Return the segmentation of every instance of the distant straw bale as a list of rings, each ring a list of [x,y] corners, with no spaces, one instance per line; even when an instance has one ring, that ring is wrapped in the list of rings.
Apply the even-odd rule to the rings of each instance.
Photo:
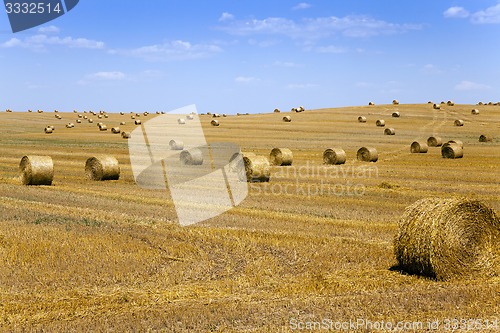
[[[395,135],[395,129],[393,128],[386,128],[384,131],[384,135]]]
[[[245,177],[247,182],[269,182],[270,178],[270,166],[269,162],[267,158],[263,156],[244,156],[243,159],[245,171]]]
[[[176,140],[172,139],[171,141],[170,139],[169,145],[171,150],[183,150],[184,148],[184,143],[182,141],[178,140]]]
[[[492,140],[493,140],[491,136],[485,135],[480,135],[479,140],[479,142],[492,142]]]
[[[115,157],[108,155],[99,155],[101,156],[90,157],[86,162],[85,167],[85,171],[88,179],[96,181],[114,180],[118,180],[120,176],[120,166],[118,161]]]
[[[411,153],[427,153],[428,151],[428,144],[424,142],[416,141],[415,141],[411,144],[410,149]]]
[[[183,165],[202,165],[203,163],[203,154],[201,150],[197,148],[192,148],[194,149],[184,150],[180,153],[180,160]]]
[[[346,154],[344,150],[340,148],[329,148],[324,151],[323,156],[323,160],[324,164],[331,165],[337,165],[344,164],[346,161]]]
[[[278,166],[288,166],[292,165],[293,161],[293,154],[291,150],[287,148],[275,148],[270,152],[270,156],[269,158],[271,165]]]
[[[378,153],[376,149],[371,147],[361,147],[357,152],[357,158],[359,161],[370,162],[376,162],[378,159]]]

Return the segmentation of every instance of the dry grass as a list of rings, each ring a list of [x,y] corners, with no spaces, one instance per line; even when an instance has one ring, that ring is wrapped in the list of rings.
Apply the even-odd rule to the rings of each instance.
[[[238,207],[200,224],[184,228],[177,226],[175,208],[165,191],[140,189],[134,184],[127,148],[127,141],[109,132],[97,132],[95,125],[84,122],[68,130],[62,122],[50,136],[44,133],[43,128],[54,121],[53,113],[0,112],[0,268],[0,327],[2,331],[65,331],[264,332],[289,332],[289,319],[306,320],[328,318],[339,320],[362,318],[371,320],[400,321],[469,318],[491,319],[500,313],[500,279],[495,278],[439,282],[389,269],[397,263],[393,255],[392,240],[397,231],[397,222],[407,206],[424,197],[449,197],[457,194],[477,199],[499,212],[498,169],[500,162],[500,143],[496,138],[487,144],[477,142],[480,133],[497,133],[500,125],[500,106],[487,106],[488,110],[473,118],[469,112],[475,106],[456,104],[450,111],[446,105],[434,111],[431,106],[401,104],[396,107],[405,116],[397,119],[398,136],[380,136],[380,128],[363,126],[352,120],[370,111],[369,122],[387,116],[387,105],[367,106],[314,110],[295,114],[292,123],[282,123],[283,113],[225,117],[223,128],[213,128],[207,120],[202,123],[209,142],[232,141],[244,150],[267,156],[273,147],[289,147],[294,153],[293,167],[270,167],[271,182],[249,184],[249,196]],[[18,165],[23,155],[48,155],[54,159],[55,176],[52,187],[19,186]],[[121,167],[120,179],[112,182],[91,182],[82,177],[82,169],[86,159],[96,153],[107,153],[116,157]],[[431,136],[463,141],[467,154],[460,160],[443,159],[439,148],[429,147],[428,154],[410,154],[408,143]],[[345,165],[323,165],[323,148],[341,146],[347,155]],[[378,148],[379,160],[376,164],[356,161],[356,151],[363,146]],[[363,195],[352,195],[347,190],[349,184],[363,186]],[[467,126],[459,128],[448,124],[458,116],[467,121]],[[345,192],[330,193],[317,191],[322,184],[324,188],[346,188]],[[108,124],[117,124],[124,118],[118,114],[109,114]],[[129,133],[136,127],[132,121],[121,129]],[[271,190],[287,189],[274,196]],[[74,116],[59,112],[66,119]]]

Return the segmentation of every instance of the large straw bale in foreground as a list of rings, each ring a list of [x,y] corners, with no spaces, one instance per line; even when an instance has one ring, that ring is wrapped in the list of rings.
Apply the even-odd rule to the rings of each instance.
[[[427,141],[428,146],[433,147],[438,147],[442,145],[442,137],[432,136],[428,138]]]
[[[86,174],[89,179],[97,181],[112,180],[118,180],[120,175],[120,168],[118,160],[115,157],[107,155],[102,155],[100,156],[92,157],[87,160],[85,166],[85,170]]]
[[[457,277],[476,276],[495,276],[500,274],[500,260],[499,256],[500,234],[500,221],[493,211],[481,202],[462,199],[425,198],[408,207],[398,223],[399,230],[394,239],[394,252],[400,269],[409,273],[422,275],[442,280],[446,280]]]
[[[27,155],[22,158],[19,167],[20,171],[21,181],[23,185],[51,185],[53,180],[54,174],[53,162],[51,156],[41,156]]]

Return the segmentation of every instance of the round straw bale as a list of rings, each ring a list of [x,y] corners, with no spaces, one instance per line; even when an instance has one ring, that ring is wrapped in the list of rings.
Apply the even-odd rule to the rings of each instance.
[[[129,132],[122,132],[121,134],[122,138],[127,139],[131,138],[131,133]]]
[[[270,178],[270,166],[269,162],[267,158],[263,156],[247,156],[249,155],[243,157],[243,159],[245,170],[245,177],[247,182],[269,182]]]
[[[39,110],[41,109],[37,110],[38,113],[43,113],[43,110]]]
[[[51,185],[53,180],[54,174],[53,162],[51,156],[43,156],[27,155],[22,158],[19,167],[20,171],[21,181],[23,185]]]
[[[50,134],[53,133],[53,129],[50,127],[46,127],[44,130],[44,131],[46,134]]]
[[[472,115],[478,115],[480,113],[478,109],[472,109],[471,112]]]
[[[120,112],[120,115],[124,115],[125,113],[124,112]]]
[[[100,127],[105,124],[101,122],[98,122],[97,125],[97,127]]]
[[[447,102],[448,107],[449,106],[454,106],[455,104],[453,101],[449,100]]]
[[[178,124],[185,124],[186,123],[185,119],[181,118],[180,118],[177,120]]]
[[[329,148],[324,151],[323,156],[323,160],[324,164],[333,165],[337,165],[344,164],[346,161],[346,154],[344,150],[340,148]]]
[[[211,115],[211,112],[207,112],[207,115]]]
[[[457,144],[451,143],[453,144],[447,144],[443,145],[441,149],[442,157],[444,158],[453,159],[462,158],[463,156],[463,148]]]
[[[85,166],[85,171],[88,179],[96,181],[114,180],[118,180],[120,176],[120,168],[118,160],[114,157],[109,155],[101,155],[99,156],[91,157],[87,159]]]
[[[282,122],[291,122],[292,121],[290,116],[284,116],[282,120],[284,121]]]
[[[137,118],[133,115],[132,114],[131,119],[135,119]]]
[[[393,128],[386,128],[384,131],[384,135],[395,135],[395,129]]]
[[[88,118],[88,116],[86,115],[82,117],[84,118],[83,119],[87,120]]]
[[[182,150],[184,149],[184,145],[183,141],[177,140],[172,139],[171,141],[170,139],[169,145],[171,150]]]
[[[217,113],[215,113],[211,116],[214,118],[220,117],[221,115]]]
[[[224,113],[223,115],[222,113],[222,117],[227,117],[227,114]]]
[[[375,105],[375,103],[370,101],[370,102],[367,104],[371,106]]]
[[[359,161],[370,162],[376,162],[378,159],[378,153],[376,149],[371,147],[367,148],[368,147],[361,147],[357,152],[357,158]]]
[[[201,150],[196,148],[192,149],[186,150],[183,150],[180,154],[180,160],[183,165],[202,165],[203,163],[203,154]]]
[[[479,201],[455,198],[451,199],[431,198],[426,198],[418,201],[406,208],[398,223],[399,230],[393,241],[395,256],[399,264],[398,268],[411,274],[417,274],[441,280],[449,280],[455,278],[481,276],[497,276],[500,272],[500,265],[498,253],[498,246],[500,242],[500,221],[494,211]]]
[[[103,124],[104,125],[99,126],[99,130],[102,131],[107,131],[107,126]]]
[[[134,124],[135,122],[135,125],[139,125],[143,123],[142,122],[141,120],[135,120]]]
[[[108,114],[104,114],[104,118],[108,118],[110,116]]]
[[[427,145],[431,147],[438,147],[442,145],[442,141],[441,137],[433,136],[432,136],[427,139]]]
[[[454,125],[457,126],[462,126],[464,125],[464,121],[460,119],[458,119],[454,121]]]
[[[397,105],[399,104],[399,101],[398,100],[394,100],[393,99],[392,104]]]
[[[463,142],[459,140],[450,140],[443,145],[443,146],[452,145],[450,144],[455,144],[461,147],[462,149],[463,147]]]
[[[436,103],[433,104],[433,109],[441,109],[441,105]]]
[[[93,123],[93,119],[89,118],[88,121],[88,123]]]
[[[77,110],[73,110],[73,113],[78,113],[78,111]]]
[[[428,151],[428,144],[424,142],[414,141],[411,145],[410,149],[411,153],[427,153]]]
[[[396,117],[396,118],[400,117],[400,112],[397,111],[392,113],[392,117]]]
[[[275,108],[274,111],[274,113],[280,113],[281,111],[277,108]]]
[[[359,116],[358,118],[358,122],[362,123],[366,123],[367,119],[365,116]]]
[[[212,120],[211,123],[212,126],[220,126],[220,124],[218,120]]]
[[[194,116],[190,114],[191,115],[187,115],[186,118],[188,120],[193,120],[194,118]]]
[[[77,123],[81,123],[82,122],[81,119],[77,119],[76,121]]]
[[[84,115],[80,114],[79,113],[78,118],[82,118],[83,116]]]
[[[66,128],[73,128],[74,126],[74,124],[72,123],[68,123],[67,125],[66,123]]]
[[[28,109],[28,112],[30,113],[34,112],[30,109]]]
[[[98,116],[99,119],[102,119],[103,117],[100,113]]]
[[[118,127],[112,127],[112,128],[111,130],[113,134],[120,134],[121,132],[120,128]]]
[[[287,166],[292,165],[293,161],[293,154],[291,150],[287,148],[275,148],[270,152],[270,156],[269,158],[271,165],[278,166]]]
[[[377,120],[376,122],[376,126],[380,127],[384,127],[385,125],[385,120]]]
[[[119,125],[126,125],[126,122],[120,122]]]
[[[481,135],[479,138],[479,142],[490,142],[492,141],[492,137],[490,136],[485,135]]]

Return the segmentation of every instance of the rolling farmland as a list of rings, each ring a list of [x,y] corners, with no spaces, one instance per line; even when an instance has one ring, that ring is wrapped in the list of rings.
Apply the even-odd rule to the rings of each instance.
[[[320,321],[424,322],[469,319],[494,320],[500,312],[500,277],[455,280],[442,282],[419,276],[403,274],[394,268],[393,238],[397,231],[397,222],[407,206],[425,197],[465,197],[480,200],[498,213],[500,209],[500,105],[443,105],[435,110],[432,104],[387,104],[275,113],[271,110],[265,113],[218,118],[219,126],[211,126],[212,116],[200,115],[207,142],[234,142],[244,151],[268,157],[273,148],[289,148],[293,153],[293,164],[289,166],[271,166],[270,182],[249,184],[249,194],[242,204],[219,216],[185,228],[176,224],[176,212],[169,194],[164,191],[142,189],[134,183],[126,140],[111,131],[114,126],[128,132],[158,115],[139,116],[135,121],[127,114],[109,114],[108,118],[77,123],[78,115],[72,112],[58,112],[62,119],[56,119],[53,112],[0,112],[0,329],[8,331],[80,331],[83,326],[88,331],[245,332],[290,332],[294,324]],[[51,186],[22,186],[19,177],[19,163],[24,155],[47,155],[53,157],[54,179]],[[84,161],[97,154],[109,154],[117,159],[122,169],[119,180],[97,182],[86,179]],[[427,153],[410,154],[410,145],[416,140],[425,142],[430,135],[464,142],[463,158],[444,159],[440,147],[429,147]],[[345,165],[323,166],[323,152],[328,148],[342,148],[346,154]],[[358,162],[356,154],[360,147],[374,147],[378,153],[378,162]],[[107,125],[108,131],[100,131],[96,124],[100,121]],[[395,135],[383,135],[386,128],[395,128]],[[50,135],[43,131],[48,125],[56,127]],[[480,135],[490,136],[492,141],[479,142]],[[385,120],[385,127],[376,127],[376,120]],[[463,126],[454,126],[457,119],[463,120]],[[283,122],[283,116],[291,116],[291,122]],[[366,117],[366,123],[357,122],[360,116]],[[67,129],[69,121],[76,126]]]

